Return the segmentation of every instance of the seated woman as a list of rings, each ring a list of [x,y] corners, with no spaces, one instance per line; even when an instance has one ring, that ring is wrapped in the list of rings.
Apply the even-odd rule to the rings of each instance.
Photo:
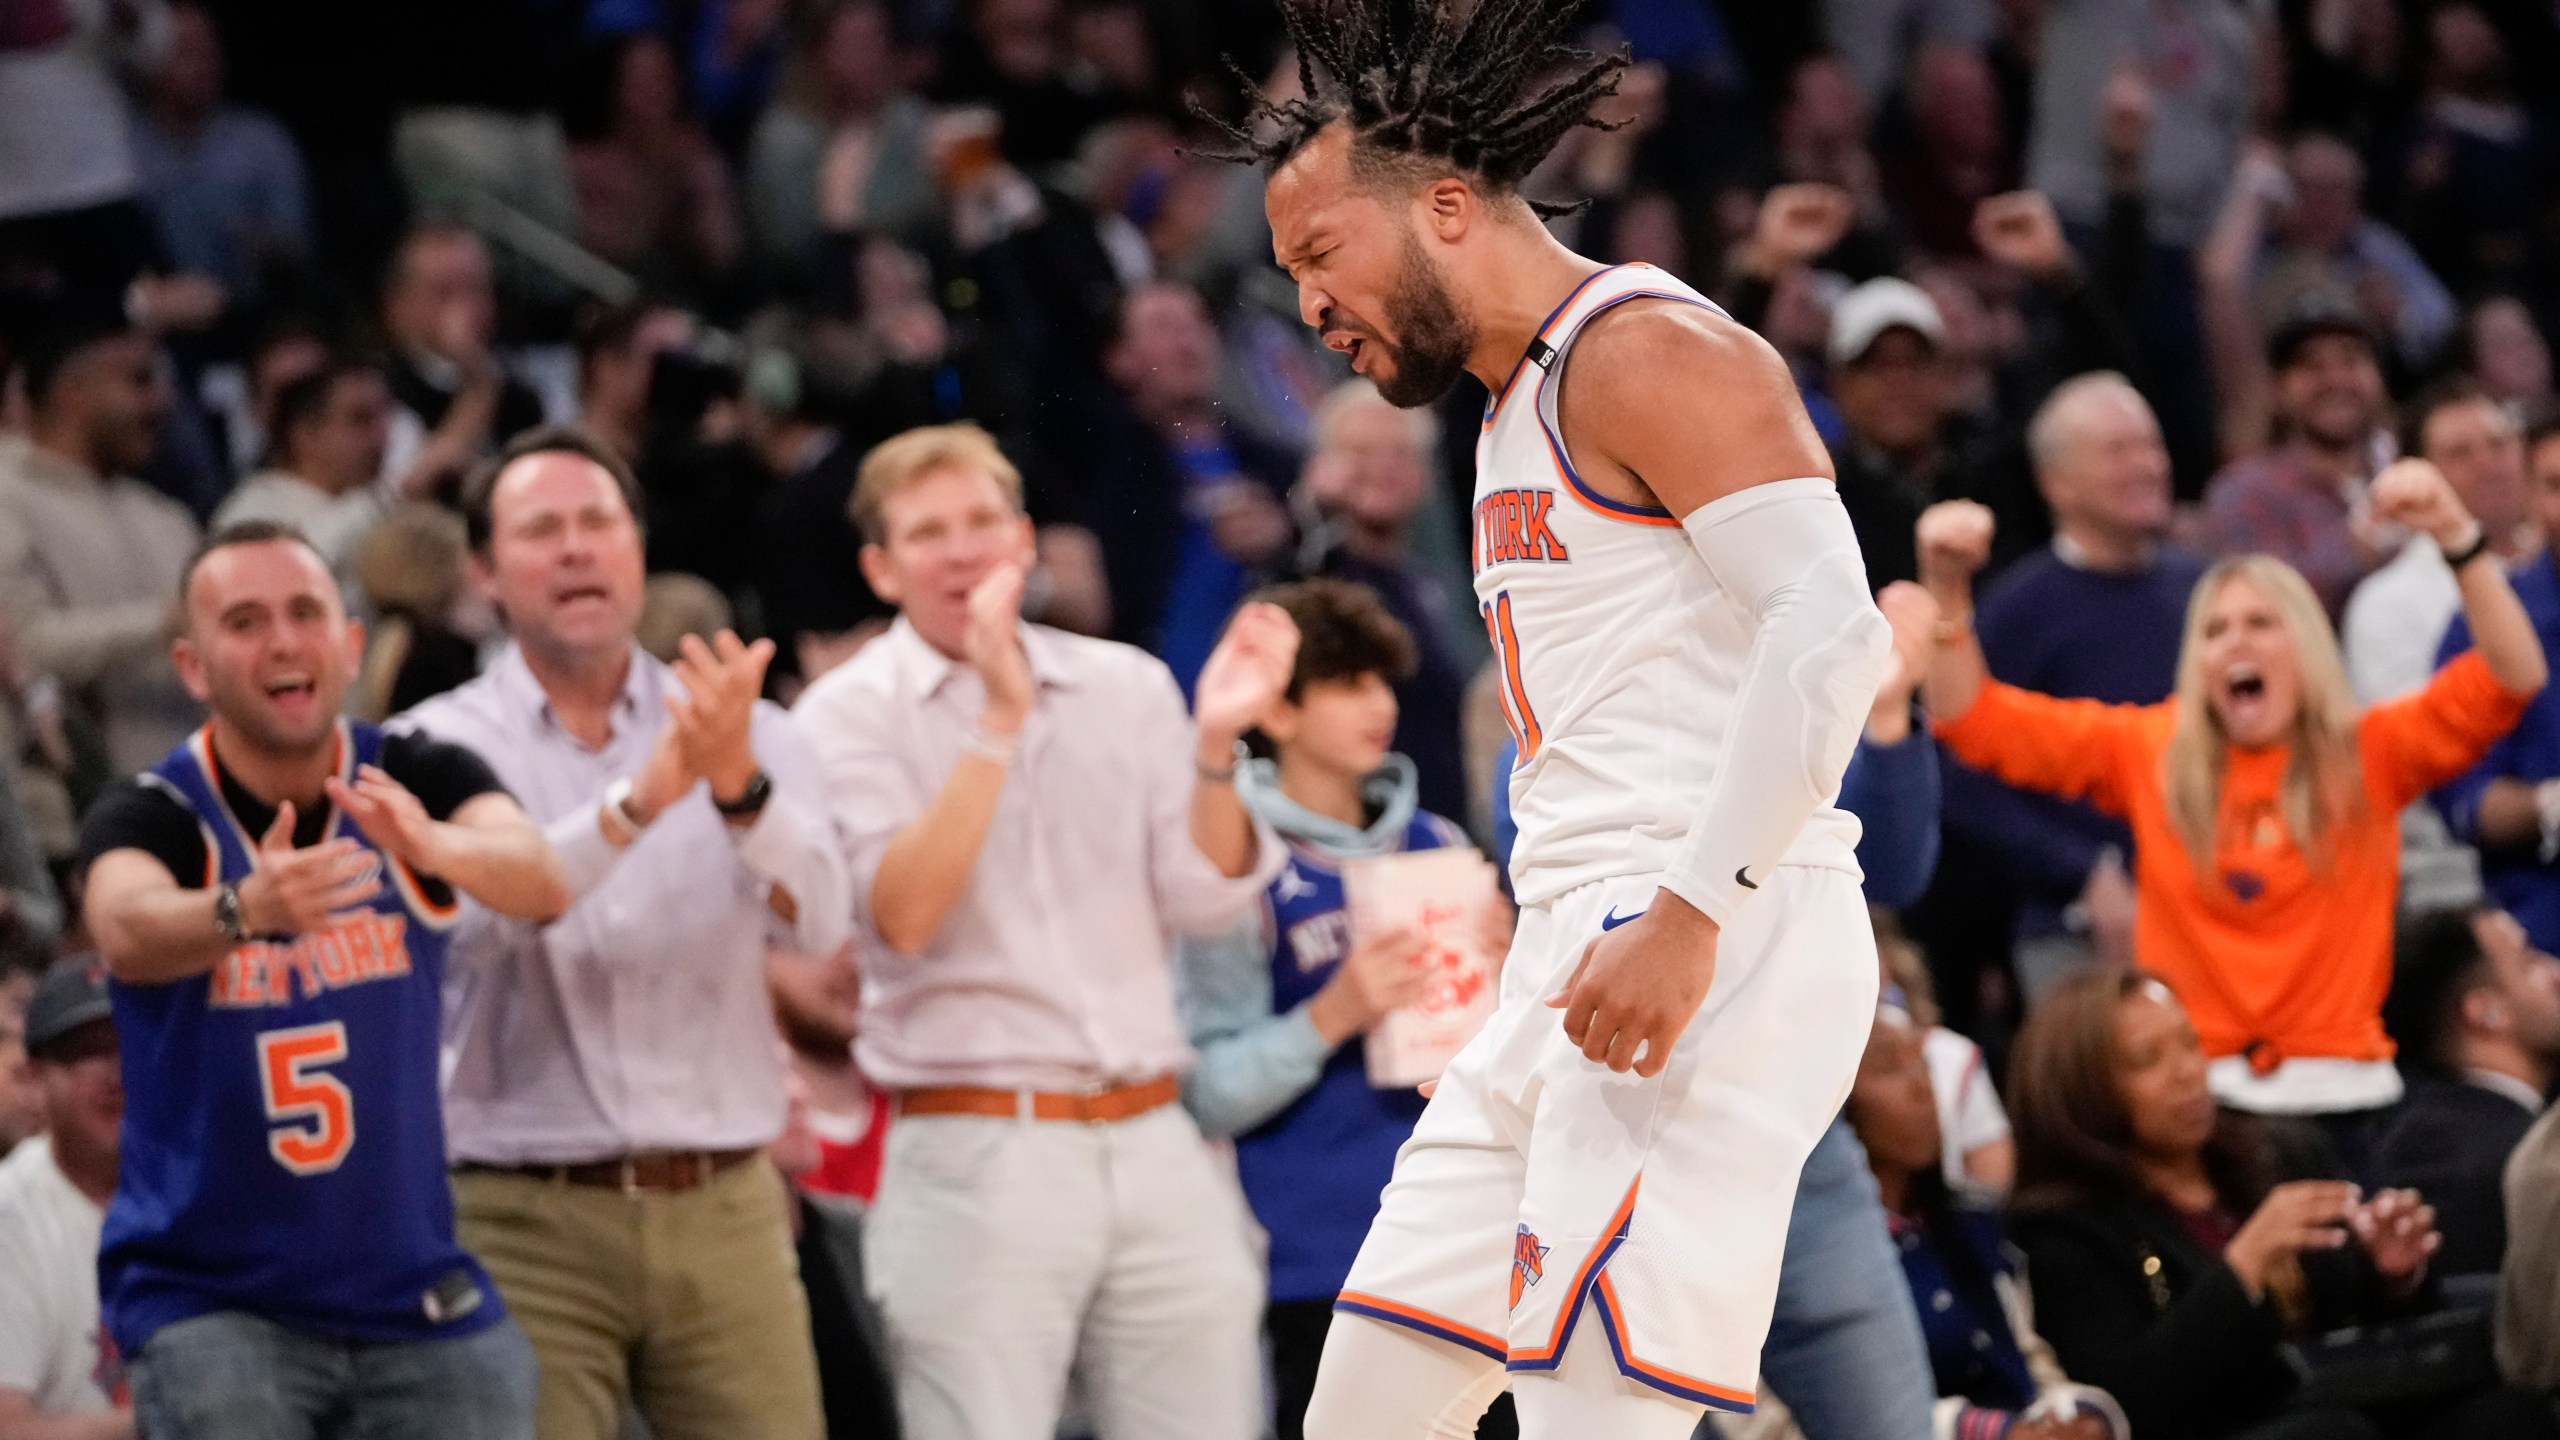
[[[2203,1044],[2177,996],[2157,978],[2113,969],[2078,976],[2049,994],[2028,1016],[2014,1046],[2009,1099],[2019,1162],[2011,1231],[2023,1252],[2042,1331],[2068,1373],[2113,1394],[2142,1440],[2518,1440],[2555,1434],[2549,1405],[2519,1391],[2493,1391],[2377,1414],[2309,1399],[2280,1347],[2287,1339],[2412,1313],[2428,1305],[2427,1262],[2439,1244],[2431,1211],[2409,1191],[2365,1195],[2339,1180],[2276,1181],[2279,1160],[2254,1119],[2215,1107]]]
[[[1997,1212],[1965,1203],[1950,1190],[1942,1164],[1939,1111],[1925,1050],[1926,1033],[1889,990],[1853,1084],[1845,1113],[1867,1153],[1928,1346],[1937,1391],[1936,1434],[1947,1437],[2001,1435],[2007,1440],[2121,1440],[2129,1433],[2122,1414],[2105,1393],[2072,1382],[2037,1331]]]
[[[2548,675],[2540,644],[2502,569],[2480,545],[2481,530],[2432,464],[2398,461],[2372,484],[2376,517],[2431,535],[2453,563],[2478,648],[2446,666],[2422,691],[2357,712],[2334,637],[2314,593],[2295,570],[2266,555],[2228,558],[2207,571],[2192,595],[2174,697],[2157,705],[2124,706],[2040,696],[1992,681],[1964,620],[1949,620],[1922,697],[1955,758],[2021,787],[2087,802],[2130,823],[2137,841],[2135,952],[2185,996],[2206,1050],[2212,1094],[2229,1106],[2261,1113],[2319,1117],[2351,1170],[2369,1118],[2403,1092],[2380,1015],[2389,983],[2401,809],[2470,765],[2515,722]],[[1919,522],[1923,577],[1949,616],[1963,617],[1970,577],[1989,550],[1989,513],[1965,501],[1936,505]]]

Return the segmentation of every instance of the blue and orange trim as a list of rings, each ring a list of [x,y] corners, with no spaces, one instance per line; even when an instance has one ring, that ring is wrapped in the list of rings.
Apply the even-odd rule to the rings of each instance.
[[[1598,1281],[1607,1262],[1627,1237],[1642,1176],[1638,1175],[1604,1229],[1602,1237],[1577,1270],[1559,1305],[1556,1320],[1545,1344],[1531,1349],[1510,1349],[1505,1358],[1509,1371],[1552,1370],[1561,1358],[1585,1300]]]
[[[209,721],[188,737],[186,745],[208,783],[209,791],[224,820],[247,853],[254,856],[260,848],[262,836],[252,833],[232,810],[223,794],[222,773],[212,740],[212,727]],[[353,785],[356,776],[355,751],[347,720],[337,719],[333,732],[334,747],[330,769],[342,783]],[[343,818],[333,805],[322,842],[336,837],[341,831]]]
[[[1606,1266],[1628,1235],[1642,1175],[1636,1177],[1603,1235],[1574,1274],[1546,1343],[1534,1349],[1509,1348],[1500,1337],[1422,1309],[1362,1292],[1342,1290],[1333,1304],[1336,1311],[1362,1315],[1431,1335],[1501,1362],[1512,1372],[1552,1371],[1558,1364],[1586,1302],[1594,1303],[1615,1364],[1627,1378],[1685,1400],[1730,1413],[1749,1414],[1756,1409],[1756,1393],[1717,1384],[1642,1360],[1633,1353],[1630,1329]]]
[[[1630,504],[1604,496],[1585,483],[1574,468],[1556,430],[1547,420],[1542,406],[1537,417],[1559,475],[1566,483],[1568,491],[1583,505],[1604,518],[1648,526],[1678,528],[1681,522],[1667,508]],[[1693,305],[1700,304],[1694,297],[1669,290],[1646,289],[1630,291],[1613,297],[1592,312],[1586,320],[1628,301],[1646,298],[1660,298]]]
[[[1502,385],[1488,400],[1480,427],[1489,429],[1500,406],[1512,390],[1530,362],[1530,355],[1546,337],[1558,320],[1590,286],[1602,276],[1624,269],[1635,268],[1631,265],[1616,265],[1596,270],[1579,282],[1545,319]]]
[[[458,896],[439,904],[431,897],[422,878],[415,874],[405,862],[384,852],[384,857],[395,887],[403,902],[420,921],[433,931],[448,931],[457,923],[462,912]]]
[[[1756,1393],[1718,1385],[1643,1361],[1633,1354],[1626,1321],[1610,1278],[1604,1273],[1597,1282],[1596,1293],[1602,1326],[1621,1374],[1630,1379],[1684,1399],[1730,1413],[1749,1414],[1756,1409]]]
[[[1360,1292],[1346,1290],[1339,1293],[1333,1307],[1336,1311],[1362,1315],[1440,1338],[1499,1361],[1505,1359],[1507,1342],[1503,1338],[1415,1307]]]

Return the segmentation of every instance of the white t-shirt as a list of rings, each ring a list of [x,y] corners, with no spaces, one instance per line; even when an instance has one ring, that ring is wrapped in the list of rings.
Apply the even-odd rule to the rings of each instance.
[[[2461,609],[2460,584],[2435,541],[2427,535],[2414,536],[2395,557],[2357,584],[2343,614],[2342,645],[2352,687],[2360,704],[2371,705],[2415,691],[2425,685],[2436,670],[2435,657],[2448,628]]]
[[[97,1261],[104,1209],[78,1190],[55,1163],[45,1136],[26,1141],[0,1162],[0,1276],[8,1277],[0,1286],[0,1386],[30,1393],[40,1414],[78,1414],[110,1410],[123,1389],[122,1366],[102,1324],[97,1287]]]
[[[1949,1186],[1961,1194],[1997,1199],[1967,1175],[1962,1162],[1969,1151],[2008,1137],[2012,1131],[1977,1045],[1962,1035],[1942,1026],[1931,1029],[1924,1039],[1924,1058],[1931,1075],[1941,1125],[1943,1173]]]

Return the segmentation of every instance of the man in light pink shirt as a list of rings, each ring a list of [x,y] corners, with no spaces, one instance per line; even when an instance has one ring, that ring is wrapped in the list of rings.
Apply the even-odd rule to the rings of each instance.
[[[1016,472],[984,432],[966,424],[907,432],[866,457],[852,499],[869,583],[902,612],[887,635],[805,692],[795,716],[818,749],[870,928],[858,1063],[899,1098],[877,1205],[865,1227],[866,1263],[888,1329],[901,1409],[910,1440],[1043,1440],[1054,1432],[1069,1368],[1079,1370],[1101,1431],[1117,1440],[1251,1440],[1262,1433],[1257,1337],[1262,1289],[1239,1196],[1178,1103],[1178,1075],[1192,1059],[1174,1004],[1170,938],[1231,924],[1286,858],[1279,840],[1246,813],[1232,787],[1235,741],[1284,690],[1297,647],[1296,628],[1272,606],[1242,610],[1200,676],[1196,723],[1164,665],[1136,649],[1021,623],[1018,606],[1034,547]]]

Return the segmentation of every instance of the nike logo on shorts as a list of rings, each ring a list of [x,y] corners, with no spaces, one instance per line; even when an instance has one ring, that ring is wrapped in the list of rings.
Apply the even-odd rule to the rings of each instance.
[[[1613,906],[1611,912],[1603,917],[1599,927],[1605,932],[1612,930],[1642,916],[1646,912],[1640,911],[1624,916],[1616,915]]]
[[[1738,884],[1745,888],[1756,890],[1759,886],[1747,877],[1747,866],[1737,868],[1735,879]]]

